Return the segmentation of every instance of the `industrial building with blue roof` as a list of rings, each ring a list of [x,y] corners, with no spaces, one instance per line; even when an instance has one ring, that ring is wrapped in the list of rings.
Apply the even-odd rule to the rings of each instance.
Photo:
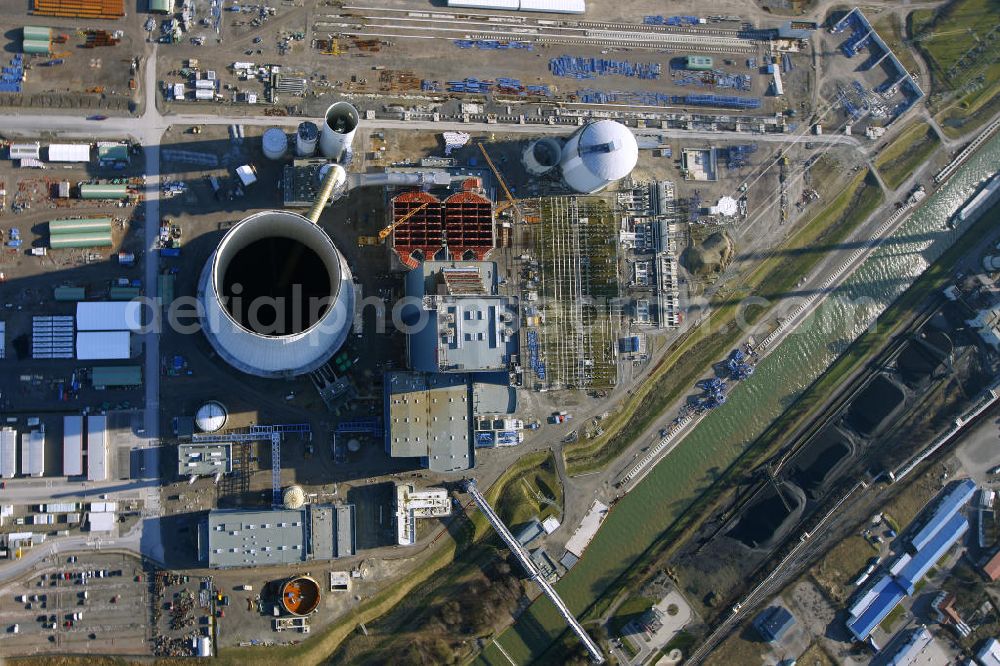
[[[968,519],[959,513],[976,492],[976,484],[967,478],[950,488],[934,506],[933,510],[917,532],[906,539],[908,551],[899,556],[889,569],[889,573],[878,578],[859,595],[848,610],[849,617],[846,623],[848,629],[859,642],[866,640],[878,624],[884,620],[904,597],[914,594],[916,585],[949,549],[962,538],[969,528]]]

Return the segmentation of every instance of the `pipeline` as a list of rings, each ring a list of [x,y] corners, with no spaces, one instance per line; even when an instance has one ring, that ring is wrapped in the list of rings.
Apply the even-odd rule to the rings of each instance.
[[[336,200],[343,196],[346,190],[347,176],[344,168],[336,164],[330,164],[322,183],[316,199],[306,216],[314,224],[318,223],[319,218],[323,209],[331,199]]]

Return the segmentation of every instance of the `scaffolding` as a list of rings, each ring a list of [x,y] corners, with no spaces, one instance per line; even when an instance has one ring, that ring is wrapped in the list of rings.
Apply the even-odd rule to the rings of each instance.
[[[280,454],[281,441],[285,435],[298,434],[303,437],[311,436],[311,427],[307,424],[284,424],[282,425],[256,425],[248,428],[230,431],[223,433],[197,434],[192,436],[192,441],[202,443],[227,442],[245,444],[256,441],[271,441],[272,471],[272,493],[273,503],[276,507],[281,505]]]
[[[546,369],[545,373],[549,388],[611,388],[617,382],[617,362],[614,345],[618,327],[616,315],[621,303],[619,290],[617,230],[611,209],[602,199],[591,197],[555,197],[542,201],[539,249],[545,324],[540,328],[541,350]]]

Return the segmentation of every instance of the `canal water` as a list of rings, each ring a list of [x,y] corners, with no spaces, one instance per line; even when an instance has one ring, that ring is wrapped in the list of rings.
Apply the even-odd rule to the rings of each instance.
[[[914,280],[958,238],[962,230],[949,230],[945,223],[983,180],[994,172],[1000,162],[1000,136],[995,137],[965,163],[947,183],[940,188],[813,313],[767,357],[759,363],[753,376],[733,387],[725,404],[712,412],[613,509],[581,560],[555,587],[573,612],[580,613],[674,521],[700,491],[706,488],[758,435],[868,327],[877,324],[877,316],[908,288]],[[542,597],[499,640],[517,662],[538,654],[564,628],[552,604]]]

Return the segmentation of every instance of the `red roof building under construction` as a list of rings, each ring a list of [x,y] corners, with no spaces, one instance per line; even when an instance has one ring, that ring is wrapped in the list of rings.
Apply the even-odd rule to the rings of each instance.
[[[433,195],[422,191],[413,191],[400,194],[392,200],[392,213],[394,223],[412,213],[411,217],[393,230],[393,248],[402,262],[411,268],[418,266],[421,261],[429,259],[484,260],[495,245],[493,206],[490,200],[477,192],[465,191],[454,194],[441,201]]]

